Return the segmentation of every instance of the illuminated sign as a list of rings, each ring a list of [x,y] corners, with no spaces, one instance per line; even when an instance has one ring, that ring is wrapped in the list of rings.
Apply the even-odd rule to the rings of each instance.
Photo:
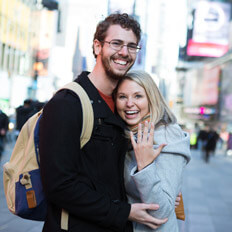
[[[184,112],[188,114],[194,114],[207,115],[211,115],[216,113],[216,109],[215,108],[211,108],[202,106],[200,107],[188,107],[184,108]]]
[[[188,41],[187,52],[188,56],[196,56],[215,57],[219,57],[223,55],[228,51],[229,47],[229,33],[230,11],[230,3],[213,2],[203,1],[199,1],[195,10],[194,21],[193,34],[192,38]]]

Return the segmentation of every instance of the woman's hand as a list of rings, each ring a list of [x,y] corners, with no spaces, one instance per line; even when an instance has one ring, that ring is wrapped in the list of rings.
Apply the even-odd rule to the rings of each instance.
[[[155,151],[153,147],[154,133],[154,123],[151,123],[150,133],[148,135],[148,129],[149,125],[147,121],[146,120],[144,128],[144,130],[142,133],[142,126],[140,123],[138,129],[137,142],[137,144],[135,140],[132,132],[130,132],[130,137],[131,141],[134,151],[137,163],[138,169],[138,171],[142,170],[145,167],[154,161],[161,152],[165,144],[160,145]]]

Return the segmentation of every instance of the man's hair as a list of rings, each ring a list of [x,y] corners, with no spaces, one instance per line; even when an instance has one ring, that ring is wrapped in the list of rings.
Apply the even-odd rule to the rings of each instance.
[[[131,16],[125,13],[122,14],[118,13],[114,13],[116,14],[112,14],[107,17],[102,21],[101,20],[97,26],[96,31],[94,35],[93,41],[96,39],[101,42],[105,39],[108,28],[112,25],[119,25],[123,28],[127,29],[131,29],[135,35],[137,39],[138,44],[141,38],[141,31],[140,24]],[[96,57],[97,57],[94,50],[94,45],[93,48],[93,53],[96,59]]]

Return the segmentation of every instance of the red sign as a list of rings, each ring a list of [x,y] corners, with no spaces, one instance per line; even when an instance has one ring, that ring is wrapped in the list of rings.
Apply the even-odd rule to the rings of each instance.
[[[190,56],[194,56],[213,57],[220,57],[227,53],[229,49],[228,43],[227,45],[211,43],[206,43],[196,42],[192,40],[189,40],[187,50],[187,55]]]

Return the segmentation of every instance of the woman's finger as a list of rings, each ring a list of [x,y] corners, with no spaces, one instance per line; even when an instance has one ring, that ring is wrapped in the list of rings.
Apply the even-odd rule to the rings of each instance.
[[[147,121],[145,121],[144,129],[143,133],[143,137],[142,141],[146,143],[148,140],[148,126],[149,126]]]
[[[135,148],[136,144],[133,133],[134,132],[130,131],[130,138],[133,148]]]
[[[152,144],[153,144],[154,138],[154,123],[152,122],[151,124],[149,136],[149,143]]]
[[[141,143],[142,139],[142,127],[141,123],[139,123],[138,128],[137,142],[137,143]]]

